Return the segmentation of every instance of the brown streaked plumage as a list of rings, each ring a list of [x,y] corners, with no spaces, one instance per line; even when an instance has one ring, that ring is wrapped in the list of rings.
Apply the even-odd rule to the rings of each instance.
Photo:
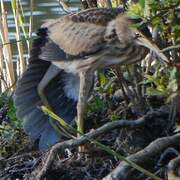
[[[64,17],[58,19],[52,23],[50,25],[46,23],[42,26],[48,28],[49,36],[49,38],[53,41],[61,48],[67,53],[73,55],[77,55],[85,53],[87,54],[92,52],[92,53],[96,51],[104,42],[104,38],[103,35],[105,32],[106,27],[108,23],[118,15],[118,10],[116,9],[99,9],[101,10],[93,9],[89,9],[76,14],[64,16]]]
[[[103,67],[115,64],[129,64],[137,62],[144,58],[148,49],[144,47],[149,47],[158,53],[159,56],[166,61],[166,57],[161,53],[158,52],[158,48],[153,45],[137,30],[132,28],[127,18],[121,15],[122,10],[114,9],[90,9],[74,14],[65,16],[45,23],[37,34],[41,37],[35,41],[32,50],[28,69],[18,83],[14,98],[15,103],[17,110],[17,116],[24,120],[24,130],[34,139],[40,139],[40,149],[47,149],[48,144],[52,145],[59,140],[59,134],[52,127],[57,128],[58,125],[53,122],[42,113],[38,111],[37,106],[44,104],[50,108],[69,123],[73,120],[76,115],[76,103],[77,105],[77,118],[78,130],[84,132],[84,117],[88,98],[92,89],[93,83],[94,71]]]

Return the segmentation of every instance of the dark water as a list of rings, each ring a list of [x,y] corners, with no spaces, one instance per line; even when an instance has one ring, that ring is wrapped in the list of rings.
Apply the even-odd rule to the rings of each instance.
[[[44,20],[48,19],[57,18],[61,16],[66,14],[66,13],[60,5],[57,0],[34,0],[33,5],[33,32],[37,32],[35,31],[40,27]],[[9,38],[11,41],[15,41],[16,38],[14,17],[11,5],[11,0],[5,0],[5,8],[7,11],[8,22],[9,32]],[[25,18],[25,22],[24,25],[28,31],[29,24],[30,8],[30,0],[22,0],[19,2],[21,2],[23,9]],[[77,11],[78,7],[80,6],[79,1],[80,0],[73,0],[69,1],[69,6],[70,6],[72,11]],[[17,51],[16,44],[13,44],[13,53],[16,57]],[[22,37],[24,37],[23,33],[21,33]],[[35,33],[33,33],[33,36],[35,36]],[[24,46],[24,48],[26,52],[26,48]]]

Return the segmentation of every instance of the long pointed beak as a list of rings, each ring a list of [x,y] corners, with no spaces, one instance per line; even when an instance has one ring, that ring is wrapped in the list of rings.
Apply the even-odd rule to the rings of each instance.
[[[154,52],[155,54],[165,62],[169,64],[170,62],[167,58],[161,51],[157,46],[157,45],[151,42],[146,38],[143,36],[137,38],[137,42],[138,44],[147,48]]]

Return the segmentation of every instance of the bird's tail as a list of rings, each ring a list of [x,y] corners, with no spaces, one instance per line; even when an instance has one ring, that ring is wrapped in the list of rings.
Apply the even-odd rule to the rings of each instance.
[[[46,61],[39,59],[39,55],[42,47],[46,44],[46,31],[40,30],[38,35],[41,36],[34,41],[32,49],[28,67],[18,82],[13,98],[17,112],[17,117],[23,121],[23,127],[26,133],[34,140],[39,140],[39,149],[46,150],[50,146],[54,144],[59,141],[59,137],[58,133],[54,130],[49,121],[49,117],[43,113],[39,107],[43,104],[39,96],[37,91],[37,87],[50,65],[50,63]],[[76,107],[77,101],[69,96],[65,93],[68,83],[73,87],[72,83],[78,84],[80,80],[76,76],[68,73],[68,74],[61,70],[59,74],[51,81],[45,89],[45,93],[47,97],[49,103],[55,113],[56,113],[67,122],[70,123],[74,118],[76,114]]]

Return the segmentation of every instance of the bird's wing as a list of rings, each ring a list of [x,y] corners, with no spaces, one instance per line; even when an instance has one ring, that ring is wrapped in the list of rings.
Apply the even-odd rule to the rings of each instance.
[[[87,22],[88,23],[82,22],[74,22],[70,19],[68,19],[64,18],[63,20],[55,25],[49,29],[49,38],[54,42],[67,53],[73,55],[88,54],[92,52],[92,53],[98,50],[102,44],[104,40],[103,36],[106,28],[105,26],[98,25]]]
[[[41,53],[40,58],[49,61],[65,59],[74,59],[77,57],[82,57],[93,53],[98,51],[102,49],[104,44],[104,31],[105,33],[107,23],[116,17],[119,13],[117,9],[91,9],[89,10],[83,11],[79,13],[68,15],[53,21],[47,22],[43,25],[43,28],[47,28],[48,35],[46,44],[43,48]]]
[[[105,8],[91,8],[93,9],[88,9],[74,14],[68,15],[69,19],[70,19],[74,22],[78,23],[79,22],[83,22],[87,23],[88,22],[93,24],[97,24],[106,26],[107,25],[109,21],[110,21],[117,17],[116,16],[125,11],[121,8],[113,8],[115,9],[109,8],[111,9]]]
[[[41,150],[46,150],[52,145],[58,142],[62,138],[55,130],[51,125],[49,116],[43,113],[40,107],[44,104],[39,96],[37,89],[41,81],[45,75],[49,68],[51,64],[50,62],[44,61],[38,58],[41,52],[41,48],[45,45],[46,41],[46,31],[41,30],[41,33],[39,30],[39,38],[35,40],[32,45],[32,50],[30,55],[29,62],[28,66],[26,70],[18,81],[15,91],[13,95],[14,102],[16,109],[16,114],[18,119],[22,120],[23,127],[26,133],[34,140],[39,140],[39,146]],[[68,123],[72,123],[76,115],[76,107],[78,96],[79,81],[79,77],[75,74],[67,73],[60,69],[59,68],[59,73],[46,87],[44,91],[46,98],[47,96],[48,101],[54,112]]]

